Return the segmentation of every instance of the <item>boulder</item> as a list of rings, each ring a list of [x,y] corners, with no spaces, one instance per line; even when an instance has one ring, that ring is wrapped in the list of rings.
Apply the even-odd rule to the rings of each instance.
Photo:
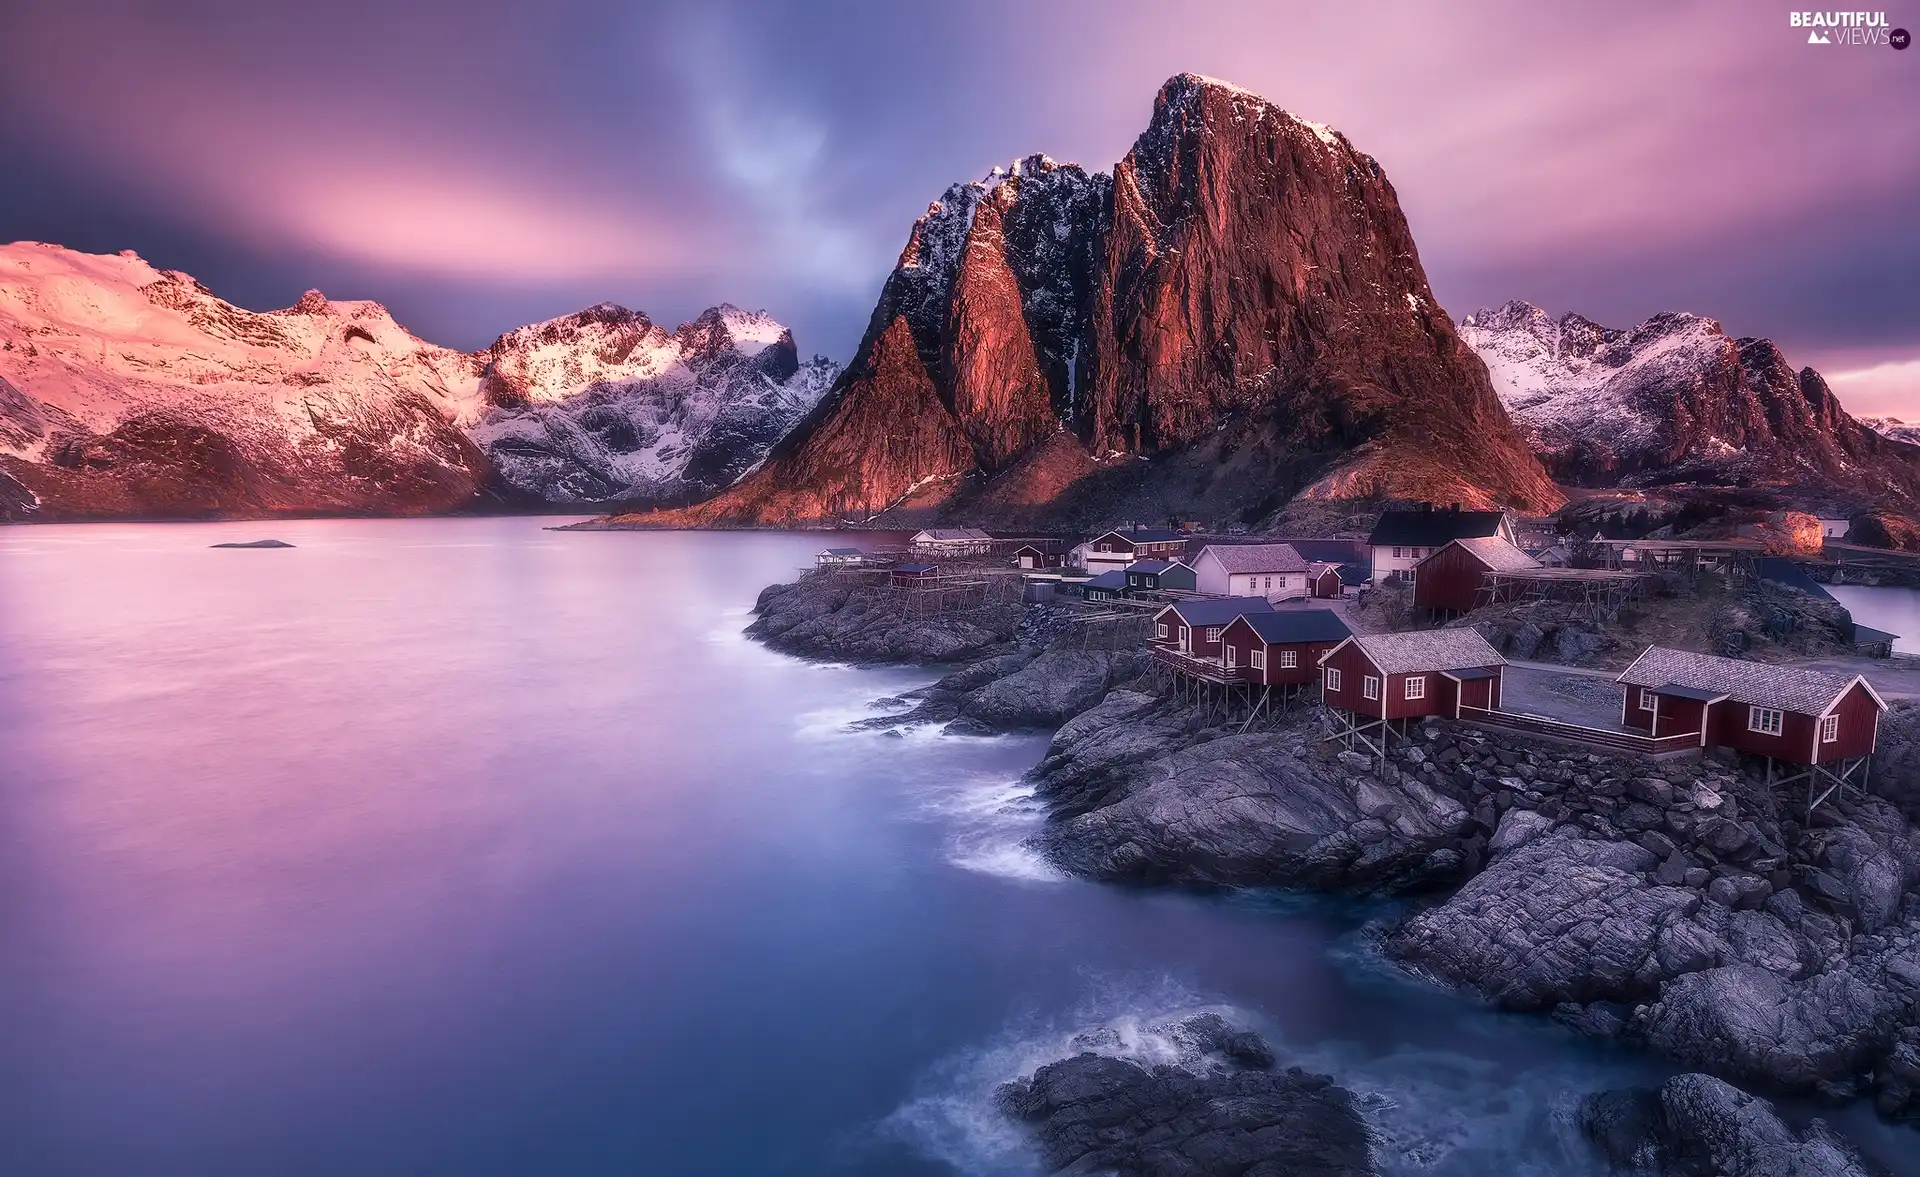
[[[1616,1173],[1658,1177],[1883,1177],[1883,1170],[1864,1159],[1853,1145],[1818,1119],[1801,1132],[1785,1124],[1771,1104],[1705,1074],[1682,1074],[1655,1088],[1600,1093],[1583,1101],[1579,1115],[1581,1127]]]

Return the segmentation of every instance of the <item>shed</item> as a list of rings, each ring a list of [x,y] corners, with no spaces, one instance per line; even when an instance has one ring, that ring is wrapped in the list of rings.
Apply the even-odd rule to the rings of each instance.
[[[1316,562],[1310,564],[1306,577],[1310,596],[1317,599],[1334,599],[1341,597],[1344,588],[1339,565],[1325,562]]]
[[[909,563],[895,566],[891,571],[890,581],[894,586],[911,587],[931,582],[937,577],[938,569],[934,565],[922,563]]]
[[[1171,590],[1193,592],[1196,587],[1195,569],[1180,561],[1146,560],[1127,566],[1124,573],[1129,592],[1153,592]]]
[[[1301,608],[1242,614],[1227,625],[1222,636],[1222,655],[1226,669],[1241,669],[1243,680],[1264,686],[1301,686],[1317,681],[1320,657],[1351,636],[1351,629],[1333,609]]]
[[[1870,756],[1876,747],[1878,720],[1886,705],[1864,677],[1740,660],[1655,646],[1647,649],[1615,680],[1622,685],[1622,724],[1658,736],[1699,732],[1702,747],[1721,747],[1805,766],[1833,765]]]
[[[1391,722],[1433,715],[1459,718],[1463,709],[1498,710],[1505,659],[1475,630],[1468,627],[1386,634],[1352,635],[1321,658],[1323,699],[1329,708],[1367,719]]]
[[[1202,598],[1173,602],[1155,615],[1151,641],[1155,646],[1204,659],[1221,658],[1221,639],[1225,629],[1234,619],[1246,614],[1272,612],[1272,604],[1263,597],[1240,597],[1236,598]]]
[[[1101,573],[1084,581],[1081,587],[1083,597],[1089,601],[1103,601],[1125,596],[1127,587],[1125,573],[1119,569]]]
[[[1452,540],[1414,565],[1413,606],[1439,617],[1457,616],[1473,609],[1488,572],[1510,572],[1540,568],[1539,562],[1498,535]]]
[[[1013,554],[1016,566],[1022,569],[1048,569],[1060,567],[1064,562],[1066,545],[1059,541],[1027,541],[1016,547]]]

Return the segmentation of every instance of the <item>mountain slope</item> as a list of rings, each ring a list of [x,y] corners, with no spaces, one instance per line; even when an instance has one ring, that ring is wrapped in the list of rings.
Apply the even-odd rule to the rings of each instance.
[[[789,332],[764,316],[720,306],[669,335],[636,313],[607,305],[510,333],[478,356],[436,346],[412,336],[377,302],[332,302],[315,290],[284,310],[256,313],[226,303],[185,273],[157,270],[132,253],[101,257],[24,241],[0,247],[0,518],[39,519],[254,516],[278,513],[436,513],[490,502],[540,506],[575,503],[674,501],[710,494],[751,468],[830,384],[834,371],[823,359],[800,365]]]
[[[1110,178],[1034,155],[973,184],[955,185],[916,222],[853,362],[832,393],[750,478],[705,506],[661,522],[787,522],[914,511],[980,519],[1079,521],[1120,514],[1255,518],[1294,497],[1410,497],[1550,509],[1560,497],[1505,416],[1482,366],[1435,304],[1395,196],[1379,166],[1338,135],[1224,83],[1182,74],[1160,89],[1150,125]],[[940,419],[898,437],[899,411],[932,401]]]
[[[1770,339],[1730,338],[1714,320],[1686,314],[1657,314],[1628,332],[1606,328],[1572,313],[1556,321],[1538,308],[1518,301],[1467,316],[1461,333],[1485,361],[1504,402],[1549,470],[1566,483],[1593,487],[1694,485],[1778,487],[1805,498],[1840,497],[1911,504],[1920,498],[1920,449],[1882,436],[1847,414],[1815,370],[1793,368]]]

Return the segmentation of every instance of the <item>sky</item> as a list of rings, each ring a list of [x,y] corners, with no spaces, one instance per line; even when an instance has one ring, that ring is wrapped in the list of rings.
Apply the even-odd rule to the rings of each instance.
[[[1225,78],[1346,135],[1381,162],[1401,197],[1438,299],[1455,317],[1514,297],[1624,327],[1664,309],[1710,315],[1735,334],[1772,336],[1795,362],[1821,368],[1853,412],[1920,416],[1920,50],[1807,42],[1786,7],[1754,2],[1509,3],[1504,0],[1210,0],[1206,3],[862,0],[669,4],[579,0],[332,0],[328,4],[187,0],[0,0],[0,240],[38,239],[103,253],[130,248],[256,310],[289,305],[306,289],[384,302],[418,336],[475,349],[510,327],[611,299],[673,325],[722,300],[767,311],[793,327],[802,352],[848,359],[914,220],[948,185],[1036,151],[1107,171],[1145,126],[1158,85],[1183,70]],[[1920,0],[1887,19],[1920,31]]]

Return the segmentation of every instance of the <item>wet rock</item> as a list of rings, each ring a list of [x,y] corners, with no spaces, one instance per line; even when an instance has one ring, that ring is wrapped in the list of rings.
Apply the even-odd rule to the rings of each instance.
[[[1098,703],[1112,685],[1136,677],[1145,667],[1146,657],[1138,651],[1104,651],[1048,650],[1009,675],[980,687],[963,701],[960,708],[967,715],[993,729],[1006,730],[1056,727]]]
[[[759,597],[756,617],[745,632],[767,643],[771,648],[806,657],[866,663],[935,663],[969,661],[990,653],[1005,653],[1028,607],[1018,604],[992,604],[925,617],[908,614],[900,598],[882,587],[853,587],[811,575],[791,584],[769,586]]]
[[[1657,1088],[1599,1093],[1583,1102],[1580,1111],[1581,1128],[1616,1173],[1648,1177],[1884,1177],[1882,1169],[1864,1159],[1850,1142],[1817,1119],[1802,1132],[1785,1124],[1770,1103],[1704,1074],[1683,1074]]]

